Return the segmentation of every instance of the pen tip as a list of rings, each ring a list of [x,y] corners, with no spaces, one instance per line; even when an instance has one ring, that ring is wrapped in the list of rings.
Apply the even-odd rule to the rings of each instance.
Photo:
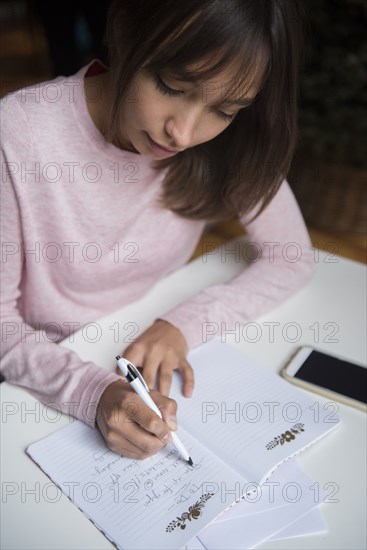
[[[193,462],[190,456],[188,460],[187,462],[188,462],[190,466],[193,466]]]

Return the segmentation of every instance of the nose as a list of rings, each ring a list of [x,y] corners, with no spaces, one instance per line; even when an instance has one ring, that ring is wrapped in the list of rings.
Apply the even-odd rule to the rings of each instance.
[[[195,131],[197,127],[199,119],[199,114],[197,110],[193,109],[184,109],[175,113],[168,118],[165,125],[165,130],[167,134],[175,144],[175,147],[181,150],[188,148],[194,144]]]

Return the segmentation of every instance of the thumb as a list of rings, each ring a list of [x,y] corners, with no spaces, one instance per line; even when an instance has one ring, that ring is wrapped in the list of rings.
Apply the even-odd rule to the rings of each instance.
[[[173,431],[177,429],[177,402],[174,400],[163,395],[159,391],[151,390],[150,393],[152,398],[160,410],[163,418],[170,430]]]

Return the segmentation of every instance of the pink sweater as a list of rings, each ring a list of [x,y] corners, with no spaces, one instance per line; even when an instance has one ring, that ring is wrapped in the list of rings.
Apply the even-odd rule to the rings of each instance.
[[[94,426],[96,406],[104,389],[119,377],[90,362],[83,362],[77,354],[58,345],[60,341],[86,324],[140,298],[159,280],[189,261],[206,223],[188,220],[156,205],[164,174],[154,172],[148,157],[119,149],[107,143],[90,118],[83,93],[83,81],[88,65],[71,78],[62,77],[9,94],[1,102],[2,139],[1,196],[2,273],[1,282],[2,336],[2,372],[8,382],[23,386],[39,399]],[[249,239],[262,249],[261,258],[227,284],[214,285],[161,316],[180,329],[191,348],[201,343],[202,323],[224,323],[227,329],[239,322],[252,321],[278,304],[305,284],[314,270],[309,237],[297,204],[288,184],[284,182],[275,198],[257,220],[245,226]],[[290,242],[297,242],[297,248],[287,247]],[[273,248],[265,243],[280,243]],[[298,261],[291,261],[297,251]]]

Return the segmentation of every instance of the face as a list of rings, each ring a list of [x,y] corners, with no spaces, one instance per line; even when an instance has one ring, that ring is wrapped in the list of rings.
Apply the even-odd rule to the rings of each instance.
[[[229,70],[217,76],[214,80],[201,82],[200,84],[178,80],[164,70],[159,74],[152,74],[143,68],[136,74],[122,103],[120,114],[120,124],[121,132],[119,140],[128,149],[157,160],[173,156],[179,152],[211,140],[227,128],[240,110],[250,105],[258,90],[255,79],[247,85],[238,86],[235,96],[236,103],[226,103],[225,96],[229,89],[228,84],[234,75]]]

